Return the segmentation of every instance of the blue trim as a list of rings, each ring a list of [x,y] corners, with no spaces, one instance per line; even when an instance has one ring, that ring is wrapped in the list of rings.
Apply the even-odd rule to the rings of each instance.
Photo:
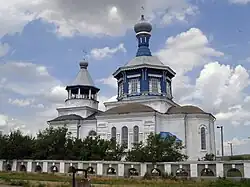
[[[144,73],[143,79],[141,79],[141,93],[148,93],[149,89],[149,81],[147,71],[147,69],[143,69],[143,73]]]

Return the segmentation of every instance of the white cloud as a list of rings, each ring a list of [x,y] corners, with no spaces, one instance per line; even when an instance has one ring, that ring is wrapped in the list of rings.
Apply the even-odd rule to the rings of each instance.
[[[115,89],[117,89],[117,81],[111,74],[109,77],[97,80],[97,82],[99,82],[105,85],[107,85]]]
[[[89,1],[85,0],[72,0],[74,1],[60,0],[12,0],[8,1],[0,0],[0,3],[4,5],[0,7],[0,23],[1,27],[0,32],[0,36],[1,36],[7,33],[12,33],[21,31],[26,24],[33,20],[41,18],[45,21],[56,25],[55,32],[63,36],[71,36],[75,34],[85,34],[96,35],[100,34],[117,35],[124,34],[129,27],[130,29],[139,17],[141,6],[144,6],[146,15],[149,15],[150,19],[155,18],[164,18],[163,21],[166,25],[176,20],[185,22],[188,16],[193,15],[197,12],[197,8],[186,0],[159,0],[155,1],[151,0],[139,0],[137,1],[129,0],[125,2],[122,0],[113,1],[113,0],[102,1],[96,0]]]
[[[99,105],[98,106],[99,110],[105,111],[106,109],[104,103],[109,102],[117,101],[117,95],[111,97],[99,96],[98,97]]]
[[[190,84],[190,78],[185,74],[195,69],[193,68],[201,67],[205,64],[210,62],[214,58],[223,56],[223,53],[211,47],[208,39],[204,33],[200,29],[196,28],[192,28],[187,31],[181,33],[176,36],[169,37],[166,41],[165,47],[155,53],[160,59],[164,63],[172,68],[177,74],[173,81],[173,92],[175,100],[179,101],[183,103],[187,102],[187,97],[192,93],[194,89],[194,85]]]
[[[0,115],[0,127],[6,126],[8,123],[8,116],[1,114]]]
[[[5,56],[8,52],[10,48],[8,44],[6,43],[0,43],[0,57]]]
[[[5,133],[9,133],[11,131],[19,129],[24,133],[26,134],[27,132],[31,132],[31,130],[28,130],[26,126],[23,121],[17,120],[19,119],[11,118],[11,117],[4,114],[0,114],[0,130],[4,132]],[[34,130],[33,132],[35,132]]]
[[[212,57],[219,57],[223,56],[223,53],[214,49],[209,46],[209,41],[205,34],[201,30],[197,28],[192,28],[187,31],[181,33],[174,37],[169,37],[166,42],[165,48],[162,49],[155,54],[164,62],[164,63],[168,65],[181,75],[185,73],[190,71],[196,67],[201,66],[206,63],[210,61]]]
[[[177,9],[175,10],[167,10],[167,14],[164,15],[163,18],[162,22],[165,24],[169,24],[176,20],[178,21],[182,21],[186,22],[187,21],[187,17],[189,16],[193,16],[199,12],[198,9],[199,8],[194,6],[191,6],[187,7],[181,11]]]
[[[245,5],[249,3],[250,1],[250,0],[229,0],[230,3],[237,4]]]
[[[100,49],[96,48],[92,49],[90,53],[92,57],[98,60],[100,60],[107,57],[110,57],[116,53],[120,51],[126,53],[126,50],[123,43],[120,44],[116,47],[115,48],[105,47]]]
[[[206,109],[212,111],[213,108],[216,108],[222,110],[230,109],[230,107],[237,105],[244,99],[244,89],[249,86],[249,75],[246,69],[240,65],[236,66],[235,68],[228,65],[222,65],[217,62],[213,62],[205,65],[203,70],[200,72],[200,76],[197,78],[195,87],[196,91],[195,90],[194,97],[202,102],[202,105],[206,107]]]
[[[167,14],[170,14],[172,18],[170,22],[177,20],[185,20],[187,15],[190,15],[191,9],[194,11],[195,7],[191,5],[185,0],[178,0],[174,1],[168,0],[160,0],[156,1],[150,0],[144,0],[134,1],[130,0],[125,2],[121,0],[113,1],[109,0],[104,2],[96,0],[90,2],[85,0],[77,0],[73,3],[65,0],[55,0],[54,2],[50,1],[49,5],[48,10],[41,15],[42,18],[50,22],[55,23],[58,27],[57,32],[62,35],[70,36],[75,33],[102,34],[115,35],[124,34],[128,28],[130,28],[136,21],[139,17],[141,6],[144,6],[145,12],[146,15],[150,15],[151,18],[156,17],[162,17]],[[168,8],[169,12],[164,11]],[[86,7],[85,9],[82,7]]]
[[[9,98],[8,101],[10,104],[22,107],[29,106],[33,103],[34,103],[35,100],[33,99],[13,99]]]
[[[60,82],[50,75],[46,67],[44,66],[31,63],[21,62],[11,62],[4,64],[0,65],[0,74],[4,79],[4,81],[1,81],[1,85],[5,90],[17,93],[23,95],[28,96],[33,95],[31,96],[38,95],[43,95],[45,94],[54,86],[60,85]]]
[[[66,91],[64,86],[57,85],[52,87],[51,87],[47,93],[45,93],[45,98],[49,101],[59,103],[63,102],[67,97],[67,91]]]
[[[39,104],[35,103],[35,99],[34,98],[32,99],[13,99],[9,98],[8,101],[8,103],[16,106],[23,107],[39,108],[44,108],[44,105],[43,104]]]
[[[29,22],[35,19],[35,14],[30,11],[31,10],[33,6],[35,1],[37,2],[39,0],[33,0],[29,1],[25,0],[11,0],[7,1],[3,0],[0,0],[0,5],[1,3],[0,10],[1,14],[0,15],[0,26],[1,24],[0,33],[0,37],[7,33],[11,34],[13,33],[22,31],[23,27]]]
[[[46,122],[49,118],[46,117],[46,115],[39,115],[50,111],[50,115],[56,113],[56,108],[53,108],[54,113],[49,109],[58,104],[63,103],[67,95],[64,87],[63,87],[61,82],[51,75],[46,67],[41,65],[31,63],[23,62],[9,62],[0,66],[0,75],[1,99],[1,104],[8,104],[23,107],[22,109],[23,111],[25,106],[25,112],[30,115],[26,115],[14,116],[19,119],[11,122],[14,124],[13,128],[21,125],[25,125],[26,130],[30,130],[30,132],[37,132],[37,130],[46,126]],[[8,123],[8,127],[6,131],[10,129],[11,126],[9,121]],[[18,110],[16,106],[14,110]]]

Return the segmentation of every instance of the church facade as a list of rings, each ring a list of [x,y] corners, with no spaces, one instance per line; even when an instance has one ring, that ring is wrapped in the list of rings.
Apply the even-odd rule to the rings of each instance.
[[[159,133],[163,136],[167,136],[172,135],[182,142],[185,148],[183,152],[189,156],[189,160],[195,160],[200,159],[208,153],[216,154],[215,141],[215,127],[214,129],[215,118],[212,114],[204,112],[203,110],[195,106],[181,106],[174,102],[172,92],[172,80],[176,73],[169,67],[164,64],[156,57],[152,55],[149,46],[152,28],[151,24],[146,21],[142,15],[141,19],[134,27],[138,44],[138,49],[135,58],[122,67],[119,67],[113,74],[118,83],[117,101],[104,103],[106,110],[102,111],[98,110],[98,104],[97,95],[99,90],[95,85],[87,69],[88,61],[80,62],[80,70],[76,78],[71,85],[66,87],[68,94],[64,107],[57,108],[58,113],[58,117],[52,120],[48,121],[49,125],[55,127],[66,126],[73,135],[78,138],[84,138],[87,136],[94,136],[98,135],[104,139],[108,139],[115,138],[117,142],[124,145],[129,149],[136,143],[141,141],[145,142],[150,132]]]

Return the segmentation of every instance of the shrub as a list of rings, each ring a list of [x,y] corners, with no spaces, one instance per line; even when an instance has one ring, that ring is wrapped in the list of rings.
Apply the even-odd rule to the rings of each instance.
[[[146,172],[143,177],[143,179],[148,180],[152,180],[152,176],[151,173],[147,172]]]

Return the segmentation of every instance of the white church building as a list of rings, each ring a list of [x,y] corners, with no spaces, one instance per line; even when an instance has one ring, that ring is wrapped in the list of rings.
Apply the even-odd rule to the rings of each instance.
[[[80,70],[76,78],[71,85],[67,86],[68,97],[65,102],[65,106],[57,109],[58,113],[58,117],[52,120],[48,121],[49,125],[55,127],[66,126],[75,137],[82,138],[99,135],[104,139],[108,139],[115,138],[118,143],[125,145],[128,149],[132,147],[134,143],[141,142],[146,142],[147,137],[151,132],[155,133],[159,133],[163,136],[173,135],[185,145],[184,153],[189,156],[189,160],[195,160],[200,159],[208,153],[216,154],[215,139],[215,127],[214,129],[215,118],[212,114],[204,112],[203,110],[195,106],[181,106],[174,102],[172,94],[172,80],[176,73],[169,67],[165,65],[156,57],[151,55],[149,46],[152,28],[151,24],[146,21],[142,15],[141,20],[133,27],[138,41],[138,49],[135,57],[125,65],[117,69],[113,74],[114,78],[117,79],[118,89],[117,101],[104,103],[106,110],[102,111],[98,110],[98,104],[97,95],[99,90],[95,85],[88,71],[88,62],[80,62]]]

